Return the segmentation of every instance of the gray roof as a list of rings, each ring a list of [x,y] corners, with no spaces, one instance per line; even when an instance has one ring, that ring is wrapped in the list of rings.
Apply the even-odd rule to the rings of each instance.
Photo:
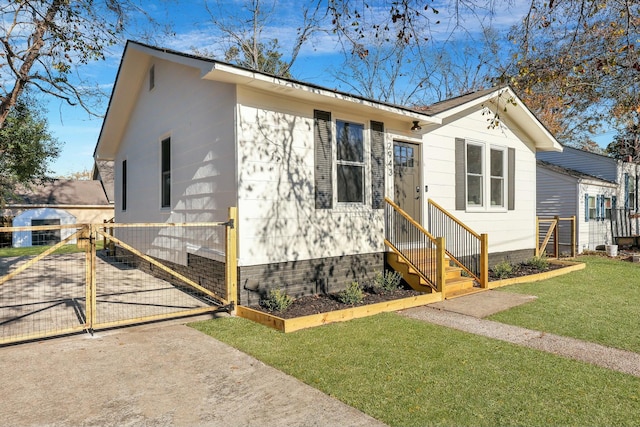
[[[442,112],[459,106],[492,93],[502,88],[506,88],[508,86],[500,86],[469,93],[432,104],[432,105],[421,107],[417,107],[416,110],[429,115],[437,114]]]
[[[93,172],[93,179],[101,182],[105,193],[108,200],[112,203],[114,202],[114,162],[112,161],[99,160],[95,162]]]
[[[88,205],[97,206],[102,205],[107,206],[111,206],[100,181],[92,180],[64,180],[60,179],[26,188],[17,189],[14,196],[8,201],[8,205],[52,205],[59,206],[70,205],[75,206]]]
[[[552,171],[579,179],[587,179],[594,180],[609,184],[616,184],[616,182],[608,180],[592,175],[581,172],[573,169],[567,168],[541,160],[537,160],[537,165],[545,168]]]

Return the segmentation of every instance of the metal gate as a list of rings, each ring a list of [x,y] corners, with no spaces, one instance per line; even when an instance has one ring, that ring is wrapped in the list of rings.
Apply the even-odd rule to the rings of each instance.
[[[0,234],[11,233],[0,241],[11,241],[13,248],[0,248],[0,344],[34,339],[218,311],[234,311],[237,297],[236,225],[235,208],[231,208],[229,221],[221,223],[95,224],[51,225],[0,228]],[[53,241],[47,239],[48,246],[30,246],[34,242],[43,242],[42,235],[53,236]]]

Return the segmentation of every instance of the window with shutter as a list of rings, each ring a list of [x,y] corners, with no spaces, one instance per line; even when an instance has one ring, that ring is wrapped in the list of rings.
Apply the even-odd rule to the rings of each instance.
[[[511,210],[515,209],[515,149],[492,145],[483,142],[466,140],[459,138],[455,138],[455,162],[456,210],[499,210],[504,209]]]
[[[371,178],[372,200],[372,209],[380,209],[384,208],[385,187],[385,148],[384,127],[383,123],[379,122],[371,121]]]
[[[315,202],[316,209],[328,209],[332,208],[333,200],[332,165],[332,150],[331,113],[317,110],[314,113],[314,164]]]
[[[385,186],[385,141],[384,126],[382,122],[371,121],[369,132],[365,134],[365,124],[342,120],[333,120],[330,112],[314,110],[314,169],[315,203],[316,209],[332,209],[336,202],[342,204],[361,204],[368,203],[368,188],[371,188],[371,208],[380,209],[384,208]],[[335,130],[335,140],[332,131]]]

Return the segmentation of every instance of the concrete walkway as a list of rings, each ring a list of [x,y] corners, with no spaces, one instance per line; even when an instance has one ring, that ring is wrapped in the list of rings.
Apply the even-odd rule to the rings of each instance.
[[[483,319],[481,318],[533,300],[537,297],[494,291],[487,291],[433,304],[401,311],[401,315],[475,334],[547,352],[636,376],[640,378],[640,354],[632,352],[613,348],[572,338],[551,334]]]
[[[385,426],[381,422],[233,348],[182,324],[165,322],[157,324],[100,332],[93,336],[82,335],[10,346],[0,347],[0,383],[3,389],[0,404],[1,425],[14,426],[267,426]]]

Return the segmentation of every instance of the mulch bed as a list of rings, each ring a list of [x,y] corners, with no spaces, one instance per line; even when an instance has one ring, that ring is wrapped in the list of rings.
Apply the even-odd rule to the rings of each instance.
[[[295,318],[310,315],[340,310],[358,306],[362,306],[370,304],[422,295],[422,293],[407,287],[392,291],[376,292],[365,290],[365,295],[363,301],[354,305],[345,304],[340,302],[337,294],[322,294],[307,296],[296,298],[290,307],[284,311],[280,312],[276,311],[270,311],[259,305],[251,306],[250,308],[286,319]],[[508,276],[502,279],[525,276],[553,270],[564,267],[564,266],[550,263],[546,269],[540,269],[528,264],[522,264],[514,266],[512,273]],[[494,281],[500,279],[489,270],[489,280]]]
[[[547,268],[542,269],[538,268],[533,265],[524,263],[525,264],[519,264],[514,266],[512,272],[508,276],[504,277],[498,277],[490,268],[489,273],[489,281],[494,281],[502,279],[506,279],[510,278],[526,276],[559,269],[565,267],[564,265],[556,264],[549,263]]]
[[[286,319],[334,311],[381,302],[421,295],[423,293],[410,289],[402,289],[377,293],[371,292],[366,292],[362,302],[353,305],[345,304],[339,301],[336,294],[323,294],[313,295],[296,298],[290,307],[282,312],[269,311],[261,306],[255,306],[249,307],[255,310],[262,311]]]

